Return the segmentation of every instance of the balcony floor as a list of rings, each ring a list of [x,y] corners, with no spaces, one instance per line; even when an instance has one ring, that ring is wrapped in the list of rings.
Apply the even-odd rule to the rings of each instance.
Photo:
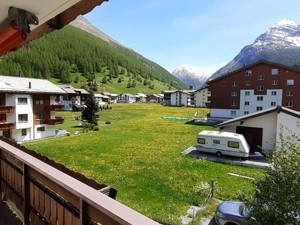
[[[23,224],[10,209],[8,205],[2,200],[0,198],[0,225],[21,225]]]

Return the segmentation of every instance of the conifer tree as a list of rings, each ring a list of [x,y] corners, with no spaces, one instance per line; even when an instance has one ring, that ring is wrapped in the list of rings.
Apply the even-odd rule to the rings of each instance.
[[[96,112],[100,111],[99,110],[96,102],[92,90],[87,98],[86,103],[86,107],[85,109],[82,113],[82,119],[87,121],[87,122],[91,124],[98,125],[98,121],[96,116]]]

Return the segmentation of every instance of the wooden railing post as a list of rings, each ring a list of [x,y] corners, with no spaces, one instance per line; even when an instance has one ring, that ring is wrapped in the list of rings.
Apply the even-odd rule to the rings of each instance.
[[[24,206],[23,210],[24,218],[23,224],[26,225],[30,225],[30,187],[29,172],[29,168],[24,162],[23,169],[23,195],[24,193],[23,199],[24,203],[23,201]]]
[[[86,201],[85,203],[83,199],[80,199],[80,225],[88,225],[87,207]]]
[[[2,149],[0,149],[0,199],[2,199],[2,158],[1,160],[2,153]]]

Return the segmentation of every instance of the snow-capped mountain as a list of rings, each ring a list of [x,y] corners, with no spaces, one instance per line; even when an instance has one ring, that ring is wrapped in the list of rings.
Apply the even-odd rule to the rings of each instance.
[[[271,27],[264,33],[259,36],[254,42],[253,44],[244,47],[236,57],[226,65],[213,74],[209,79],[210,80],[228,73],[247,65],[254,63],[259,60],[265,60],[281,64],[288,66],[293,66],[300,62],[300,24],[294,21],[286,19],[283,19]]]
[[[204,85],[206,80],[207,80],[208,76],[207,76],[188,65],[184,64],[175,69],[172,73],[172,75],[176,77],[184,83],[188,85],[193,85],[194,89],[200,88]]]

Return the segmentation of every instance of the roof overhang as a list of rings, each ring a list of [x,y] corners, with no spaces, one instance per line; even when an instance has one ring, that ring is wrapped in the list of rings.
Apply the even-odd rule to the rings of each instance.
[[[89,12],[99,5],[108,0],[54,0],[48,1],[42,0],[38,1],[34,0],[1,0],[0,7],[0,56],[16,49],[39,37],[56,29],[60,29],[71,22],[79,15],[83,15]]]

